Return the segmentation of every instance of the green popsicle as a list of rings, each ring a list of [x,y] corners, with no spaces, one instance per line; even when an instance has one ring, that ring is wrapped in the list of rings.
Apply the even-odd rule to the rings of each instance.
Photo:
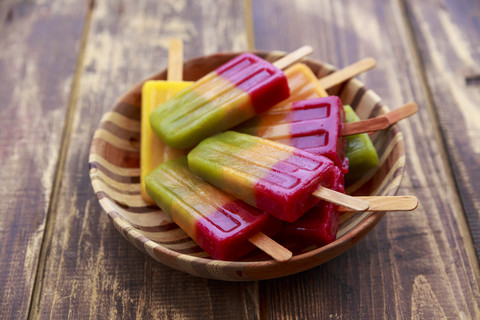
[[[360,134],[345,137],[347,142],[346,151],[346,156],[349,160],[349,173],[345,176],[347,183],[351,183],[365,173],[378,165],[379,159],[375,148],[367,133]],[[346,115],[345,119],[346,123],[359,121],[360,119],[353,109],[349,105],[345,105],[344,107]]]

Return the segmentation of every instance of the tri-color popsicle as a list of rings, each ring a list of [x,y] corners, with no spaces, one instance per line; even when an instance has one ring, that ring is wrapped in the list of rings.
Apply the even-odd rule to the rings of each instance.
[[[150,120],[153,131],[162,141],[175,148],[186,149],[192,147],[205,138],[214,134],[231,128],[261,112],[288,98],[290,94],[285,73],[275,66],[288,66],[285,62],[292,63],[292,58],[298,59],[311,52],[311,47],[304,47],[272,64],[251,53],[242,54],[208,74],[152,112]]]
[[[251,206],[220,191],[192,174],[188,168],[186,156],[173,160],[167,161],[148,174],[146,181],[147,190],[150,196],[160,208],[170,216],[174,222],[178,225],[201,247],[213,258],[223,260],[235,260],[254,249],[254,240],[259,235],[272,235],[280,230],[280,221]],[[286,258],[292,257],[290,253],[285,249],[289,254]]]
[[[204,140],[188,154],[188,163],[192,172],[208,182],[244,201],[282,220],[291,222],[296,220],[321,199],[327,200],[360,211],[368,209],[369,205],[367,201],[357,200],[329,189],[332,185],[334,163],[328,158],[311,153],[283,144],[258,137],[232,131],[228,131]]]
[[[240,131],[245,132],[271,140],[287,144],[314,154],[325,156],[330,159],[340,168],[346,173],[348,172],[348,159],[345,155],[346,142],[341,134],[345,115],[342,103],[338,97],[334,96],[327,96],[329,97],[318,98],[299,101],[295,101],[287,105],[275,115],[270,111],[268,115],[260,115],[263,124],[261,126],[257,125],[249,126],[251,123],[239,128]]]

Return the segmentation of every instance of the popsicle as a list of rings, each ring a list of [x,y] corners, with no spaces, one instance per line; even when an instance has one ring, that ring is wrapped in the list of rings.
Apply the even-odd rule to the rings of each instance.
[[[367,133],[360,133],[362,134],[351,135],[346,137],[346,147],[345,152],[346,156],[349,160],[349,171],[346,177],[347,182],[355,180],[366,172],[376,167],[379,161],[376,150],[372,142]],[[349,105],[345,105],[344,108],[346,116],[345,121],[349,123],[360,121],[360,119],[353,109]]]
[[[280,250],[280,256],[273,254],[278,260],[288,260],[291,256],[291,252],[280,246],[264,234],[272,235],[280,230],[280,221],[261,211],[220,191],[192,174],[188,169],[186,156],[173,160],[167,161],[155,169],[147,176],[146,181],[147,190],[152,199],[202,248],[214,259],[227,260],[235,260],[254,249],[254,245],[262,245],[266,239]]]
[[[241,132],[246,132],[295,147],[315,154],[324,156],[330,159],[346,173],[348,170],[348,158],[345,157],[345,152],[346,142],[341,133],[345,116],[342,103],[338,97],[334,96],[318,98],[292,102],[284,109],[275,114],[271,110],[269,115],[260,115],[263,121],[263,125],[257,125],[249,126],[254,123],[248,123],[243,127],[238,128]]]
[[[152,111],[159,105],[163,103],[182,90],[190,86],[193,82],[187,82],[181,81],[183,72],[183,46],[180,39],[171,39],[169,47],[169,57],[167,73],[167,81],[155,80],[146,81],[142,87],[141,131],[140,166],[141,196],[147,203],[154,203],[146,191],[145,180],[146,175],[160,164],[170,159],[174,159],[187,154],[184,151],[172,148],[166,145],[154,135],[150,126],[149,118]]]
[[[153,131],[162,141],[175,148],[186,149],[192,147],[205,138],[214,134],[228,129],[268,109],[279,102],[289,97],[289,90],[285,74],[280,69],[286,67],[307,54],[311,53],[311,47],[303,47],[272,64],[251,53],[242,54],[201,78],[189,88],[182,91],[151,113],[150,120]]]
[[[327,200],[358,211],[363,211],[369,208],[369,202],[353,198],[329,189],[333,182],[333,173],[334,163],[328,158],[310,153],[287,145],[250,135],[236,132],[228,131],[206,139],[196,146],[188,155],[188,163],[192,172],[218,188],[282,220],[291,222],[296,220],[321,199]]]
[[[334,96],[316,98],[292,102],[280,107],[275,106],[267,112],[235,128],[237,131],[251,134],[293,146],[309,152],[328,157],[347,174],[349,158],[345,155],[346,142],[344,137],[349,135],[380,130],[390,126],[389,114],[374,118],[351,123],[344,123],[345,115],[342,103],[338,97]],[[417,104],[409,103],[397,109],[403,110],[415,108]]]

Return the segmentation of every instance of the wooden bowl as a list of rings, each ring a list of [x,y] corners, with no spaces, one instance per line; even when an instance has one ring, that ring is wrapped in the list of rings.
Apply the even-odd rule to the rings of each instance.
[[[280,277],[300,272],[319,265],[339,255],[347,250],[368,233],[383,217],[384,213],[366,213],[343,214],[336,241],[322,247],[308,246],[302,247],[288,262],[277,262],[260,252],[254,252],[240,261],[229,262],[212,259],[159,209],[144,202],[140,194],[140,134],[141,82],[121,97],[111,110],[104,115],[94,135],[89,158],[90,174],[93,188],[101,205],[122,235],[138,248],[160,262],[171,267],[193,275],[208,278],[233,281],[259,280]],[[347,193],[363,195],[395,195],[398,189],[405,169],[405,152],[402,134],[396,125],[371,136],[379,155],[380,163],[376,169],[367,173],[358,181],[347,188]],[[390,111],[382,103],[379,97],[356,79],[352,80],[329,90],[329,94],[340,96],[344,104],[350,104],[357,112],[361,118],[373,117]],[[222,53],[191,59],[184,63],[184,80],[195,80],[239,54],[240,53]],[[314,60],[304,61],[319,78],[334,71],[334,67]],[[283,54],[274,52],[254,52],[259,56],[270,61],[278,59]],[[165,70],[148,79],[161,80],[167,78]]]

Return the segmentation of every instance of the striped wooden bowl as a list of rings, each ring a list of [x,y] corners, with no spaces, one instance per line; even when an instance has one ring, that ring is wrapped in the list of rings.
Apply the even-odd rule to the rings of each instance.
[[[120,98],[111,111],[104,115],[94,135],[89,158],[90,174],[93,188],[101,205],[122,235],[138,248],[160,262],[173,268],[201,277],[233,281],[244,281],[274,278],[297,273],[324,263],[346,251],[370,231],[383,217],[384,213],[366,213],[343,214],[336,241],[322,247],[306,246],[299,249],[290,261],[279,263],[260,252],[254,252],[241,261],[229,262],[212,259],[159,209],[143,201],[140,192],[140,134],[141,82]],[[361,195],[394,195],[397,191],[404,173],[405,161],[405,152],[402,134],[396,125],[389,129],[372,135],[372,139],[379,155],[380,165],[375,170],[368,172],[355,183],[347,187],[347,193]],[[344,104],[350,104],[357,112],[361,118],[373,117],[389,111],[374,92],[368,89],[358,79],[353,79],[348,82],[331,89],[328,93],[339,96]],[[191,59],[184,64],[184,80],[195,80],[237,55],[239,53],[223,53]],[[307,64],[319,78],[332,72],[335,67],[313,60],[306,60]],[[271,61],[278,59],[283,54],[274,52],[255,52],[261,57]],[[149,79],[163,80],[167,72],[163,71]]]

